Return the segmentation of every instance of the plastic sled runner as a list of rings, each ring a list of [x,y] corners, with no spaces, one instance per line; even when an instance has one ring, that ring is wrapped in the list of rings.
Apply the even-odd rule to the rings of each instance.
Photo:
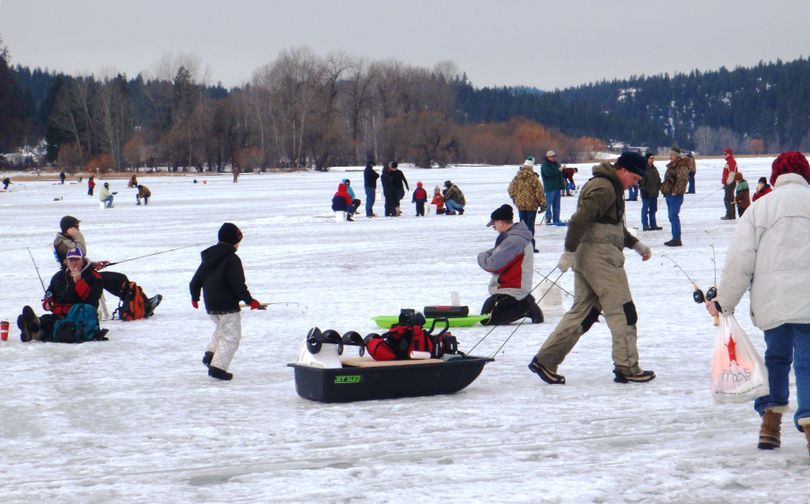
[[[375,361],[367,356],[363,357],[363,339],[357,332],[350,332],[341,337],[337,332],[329,330],[322,333],[313,327],[302,346],[297,362],[287,364],[294,369],[296,391],[301,398],[322,402],[343,402],[450,394],[460,391],[471,384],[481,373],[485,364],[494,360],[490,358],[469,356],[459,353],[446,353],[439,358],[403,360]],[[343,344],[360,346],[360,357],[347,357],[342,355]]]
[[[470,315],[465,317],[453,317],[447,318],[450,327],[469,327],[488,319],[490,315]],[[387,329],[392,325],[397,323],[399,319],[399,315],[379,315],[372,318],[378,327]],[[426,324],[430,325],[434,322],[434,318],[427,317],[426,320]]]

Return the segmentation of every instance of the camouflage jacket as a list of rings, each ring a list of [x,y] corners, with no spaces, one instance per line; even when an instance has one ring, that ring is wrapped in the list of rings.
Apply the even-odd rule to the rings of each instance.
[[[519,210],[526,211],[530,210],[545,209],[546,205],[546,200],[543,186],[539,179],[539,174],[535,172],[531,167],[522,166],[511,182],[508,188],[508,194]]]
[[[661,193],[666,196],[671,195],[682,195],[687,191],[689,172],[689,165],[685,158],[681,158],[667,164],[664,180],[661,186]]]

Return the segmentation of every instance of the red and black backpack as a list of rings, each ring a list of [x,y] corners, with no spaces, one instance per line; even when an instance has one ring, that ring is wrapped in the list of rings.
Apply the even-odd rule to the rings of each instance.
[[[144,318],[146,307],[146,297],[143,292],[141,287],[134,282],[129,282],[121,296],[118,308],[113,313],[113,318],[117,316],[119,320],[126,321],[138,320]]]

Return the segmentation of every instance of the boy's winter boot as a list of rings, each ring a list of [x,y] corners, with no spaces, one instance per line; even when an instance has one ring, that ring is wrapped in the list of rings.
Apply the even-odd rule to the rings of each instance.
[[[208,374],[210,377],[225,381],[230,381],[234,376],[230,373],[221,369],[211,366],[208,371]]]
[[[642,383],[652,381],[656,376],[654,372],[650,370],[644,371],[638,374],[632,375],[627,375],[623,373],[617,369],[614,369],[614,382],[619,383]]]
[[[156,308],[161,303],[163,298],[161,294],[157,294],[157,295],[147,300],[145,318],[147,318],[151,316]]]
[[[206,367],[210,367],[214,354],[213,352],[207,351],[206,351],[202,360],[202,362]]]
[[[771,450],[781,446],[780,434],[781,428],[782,413],[778,413],[771,410],[766,410],[762,416],[762,423],[760,427],[758,449]]]

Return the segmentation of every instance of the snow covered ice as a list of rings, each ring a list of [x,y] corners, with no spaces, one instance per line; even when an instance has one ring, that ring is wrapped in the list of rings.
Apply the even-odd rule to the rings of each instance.
[[[496,234],[486,226],[491,210],[508,201],[506,189],[518,166],[403,170],[413,188],[420,179],[428,191],[448,178],[463,190],[469,203],[465,215],[415,217],[409,194],[403,201],[403,217],[336,222],[329,206],[340,179],[348,175],[362,200],[362,172],[341,168],[325,173],[243,174],[235,185],[229,176],[138,177],[154,192],[148,206],[137,206],[125,179],[108,179],[117,193],[115,209],[100,210],[97,197],[86,196],[86,183],[15,182],[12,192],[0,194],[4,272],[0,293],[0,318],[11,321],[9,342],[0,342],[0,439],[0,502],[805,502],[810,462],[803,437],[785,417],[781,450],[756,450],[759,419],[750,404],[715,406],[711,399],[708,381],[715,328],[703,307],[692,302],[690,282],[663,255],[671,256],[706,290],[713,282],[712,244],[717,252],[718,276],[736,221],[725,222],[719,179],[722,159],[698,161],[697,195],[686,195],[681,215],[684,247],[671,249],[662,245],[670,238],[665,202],[659,198],[658,222],[665,230],[638,234],[654,253],[646,264],[632,250],[625,250],[628,276],[638,311],[641,365],[659,375],[651,384],[614,384],[608,331],[604,322],[595,325],[561,366],[567,385],[546,386],[526,366],[560,317],[550,317],[541,325],[524,324],[472,385],[455,395],[324,405],[297,397],[291,367],[309,327],[376,333],[371,316],[448,302],[454,290],[475,314],[486,297],[489,275],[478,268],[475,254],[493,245]],[[116,261],[195,243],[213,244],[221,222],[233,221],[245,232],[240,253],[251,293],[262,302],[299,302],[243,313],[243,340],[231,366],[233,382],[210,380],[200,360],[214,325],[203,311],[191,308],[188,285],[204,245],[110,267],[165,298],[152,319],[133,322],[106,321],[110,342],[75,345],[21,343],[15,320],[25,303],[41,313],[42,290],[26,248],[30,248],[46,283],[57,268],[50,247],[62,215],[78,216],[92,258]],[[566,229],[538,225],[535,267],[544,275],[556,266]],[[753,189],[759,176],[769,175],[772,158],[740,158],[739,165]],[[516,326],[497,327],[474,353],[488,356],[502,344]],[[762,334],[750,324],[747,295],[737,310],[739,321],[762,353]],[[479,327],[456,329],[462,351],[468,349],[490,329]],[[640,201],[627,203],[627,227],[640,228]],[[562,198],[562,217],[569,218],[577,198]],[[591,165],[579,165],[578,185],[587,181]],[[559,283],[573,293],[573,274],[565,273]],[[107,294],[107,304],[112,311],[116,300]]]

